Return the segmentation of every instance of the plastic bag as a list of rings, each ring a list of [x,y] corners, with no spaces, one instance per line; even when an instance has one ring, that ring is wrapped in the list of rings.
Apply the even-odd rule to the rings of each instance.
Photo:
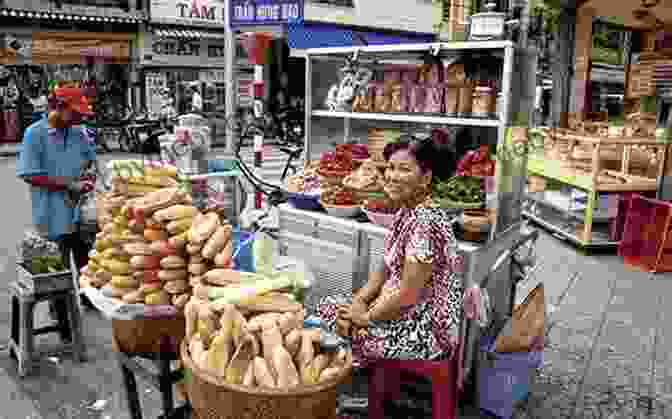
[[[545,333],[545,320],[546,314],[544,289],[543,284],[539,284],[527,297],[523,303],[514,309],[512,317],[507,323],[496,339],[495,350],[502,353],[523,352],[528,352],[534,350],[538,350],[540,344],[542,344]]]
[[[79,207],[80,211],[80,224],[97,224],[97,211],[95,195],[92,191],[83,195],[80,199],[80,203]]]

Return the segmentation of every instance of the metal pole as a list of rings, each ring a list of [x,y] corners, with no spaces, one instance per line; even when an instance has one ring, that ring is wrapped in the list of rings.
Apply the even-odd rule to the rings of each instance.
[[[225,95],[225,115],[227,123],[225,125],[226,146],[225,153],[227,158],[233,157],[235,134],[229,122],[235,117],[236,94],[237,90],[235,78],[235,59],[236,51],[234,34],[230,22],[230,0],[226,0],[224,12],[225,18],[225,49],[224,78],[226,86]]]
[[[304,141],[304,160],[307,164],[311,159],[312,121],[312,79],[313,63],[310,54],[305,54],[305,89],[304,110],[305,114]]]
[[[258,120],[263,117],[264,75],[264,66],[262,65],[255,64],[254,73],[254,80],[253,84],[254,94],[254,110],[255,118]],[[264,132],[258,133],[254,136],[254,160],[255,174],[258,178],[263,180],[262,175],[263,153],[263,146]],[[255,191],[255,209],[261,209],[262,205],[262,193],[259,191]]]

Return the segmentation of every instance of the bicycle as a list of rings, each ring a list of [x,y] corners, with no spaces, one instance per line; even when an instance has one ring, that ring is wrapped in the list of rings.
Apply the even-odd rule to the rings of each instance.
[[[287,155],[287,159],[283,168],[280,181],[284,182],[290,172],[293,176],[300,170],[293,162],[300,159],[303,154],[304,148],[303,139],[303,131],[301,127],[297,131],[298,123],[292,119],[292,124],[285,120],[288,115],[286,111],[281,113],[279,118],[268,112],[259,118],[255,118],[251,113],[246,113],[244,109],[239,108],[235,117],[227,121],[227,126],[237,135],[239,139],[236,143],[234,149],[235,154],[239,156],[246,139],[253,139],[257,134],[268,138],[268,133],[278,129],[278,125],[276,121],[288,122],[279,129],[283,134],[282,138],[271,141],[270,145],[278,147],[280,151]]]

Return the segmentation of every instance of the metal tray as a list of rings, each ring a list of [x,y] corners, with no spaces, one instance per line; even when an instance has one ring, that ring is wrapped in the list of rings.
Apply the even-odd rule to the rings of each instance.
[[[44,274],[33,274],[29,272],[28,268],[21,263],[16,263],[17,281],[36,295],[63,291],[74,290],[74,282],[72,272],[69,270],[60,272]]]

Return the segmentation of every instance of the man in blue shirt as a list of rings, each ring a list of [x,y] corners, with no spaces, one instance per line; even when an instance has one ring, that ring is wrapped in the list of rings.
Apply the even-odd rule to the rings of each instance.
[[[49,113],[26,129],[16,169],[17,176],[29,184],[31,189],[32,211],[33,224],[40,234],[58,243],[66,266],[70,266],[70,251],[74,254],[78,269],[86,265],[88,249],[78,233],[79,211],[76,204],[82,193],[92,190],[92,185],[80,182],[80,172],[95,160],[95,146],[84,140],[79,127],[74,125],[81,117],[81,98],[76,95],[74,88],[64,89],[55,88],[49,98]],[[53,303],[51,308],[60,325],[62,339],[70,340],[67,315],[63,301]]]

